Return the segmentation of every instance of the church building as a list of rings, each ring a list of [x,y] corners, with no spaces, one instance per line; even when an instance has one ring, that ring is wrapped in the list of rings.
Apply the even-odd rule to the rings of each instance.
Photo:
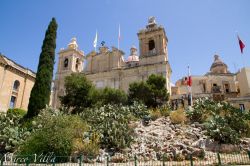
[[[110,49],[104,45],[100,47],[98,52],[93,51],[86,55],[78,47],[76,38],[73,38],[66,49],[61,49],[59,53],[59,58],[56,76],[54,82],[54,86],[52,106],[56,108],[60,107],[59,96],[63,96],[65,92],[64,87],[64,78],[72,73],[80,72],[85,74],[87,78],[95,84],[97,88],[109,87],[123,90],[127,93],[130,83],[137,81],[143,81],[147,80],[148,76],[152,74],[163,75],[166,79],[166,87],[169,93],[171,93],[170,81],[171,73],[172,73],[168,58],[168,52],[167,47],[168,39],[165,32],[165,29],[161,26],[157,24],[154,17],[150,17],[145,28],[141,29],[137,34],[139,42],[139,54],[136,47],[132,46],[130,50],[130,54],[126,60],[124,58],[124,52],[114,47]]]
[[[206,97],[213,100],[218,101],[227,101],[234,105],[235,107],[239,107],[243,110],[250,109],[250,68],[245,67],[235,73],[231,73],[228,69],[228,66],[220,59],[219,55],[214,55],[214,60],[210,68],[210,71],[203,75],[196,76],[192,76],[192,85],[191,87],[193,100]],[[172,87],[172,92],[171,99],[172,103],[181,103],[181,100],[185,100],[187,106],[187,101],[188,89],[186,79],[186,77],[183,77],[176,82],[175,86]]]

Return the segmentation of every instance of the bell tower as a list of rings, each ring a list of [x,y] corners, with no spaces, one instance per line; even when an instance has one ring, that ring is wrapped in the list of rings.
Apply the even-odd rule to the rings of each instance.
[[[139,31],[137,35],[138,35],[140,51],[140,60],[142,64],[155,63],[161,62],[168,61],[167,46],[168,38],[167,40],[166,34],[164,28],[156,23],[155,17],[151,17],[148,20],[148,22],[147,27]]]
[[[147,77],[151,74],[158,74],[163,76],[166,80],[166,87],[169,93],[171,94],[171,88],[170,79],[172,72],[170,64],[169,64],[167,47],[168,39],[166,35],[165,30],[162,26],[157,24],[155,18],[156,17],[149,17],[148,22],[148,23],[144,29],[142,29],[137,33],[139,41],[140,56],[139,57],[139,66],[143,67],[141,70],[142,79],[143,81],[145,77]]]
[[[83,70],[84,64],[84,52],[78,49],[78,45],[76,39],[77,38],[72,38],[71,41],[66,49],[61,49],[59,53],[58,68],[57,67],[56,77],[54,81],[53,96],[52,106],[55,108],[59,108],[60,104],[59,101],[59,96],[65,95],[64,94],[64,89],[65,91],[64,85],[64,81],[65,77],[73,73],[80,72],[84,71]]]

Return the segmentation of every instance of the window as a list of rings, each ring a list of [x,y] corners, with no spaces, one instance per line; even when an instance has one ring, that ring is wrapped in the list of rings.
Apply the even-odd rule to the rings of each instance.
[[[245,109],[245,108],[244,104],[239,104],[241,112],[242,111],[246,110]]]
[[[228,93],[230,92],[229,85],[230,84],[224,84],[225,92]]]
[[[206,90],[206,85],[207,84],[203,83],[203,91],[205,94]]]
[[[64,68],[67,68],[68,66],[68,59],[67,57],[64,61]]]
[[[154,40],[150,40],[149,43],[148,47],[149,45],[149,51],[153,50],[154,48],[155,50],[155,44]]]
[[[80,62],[79,58],[77,58],[75,68],[78,72],[78,69]]]
[[[9,107],[12,109],[15,108],[16,101],[16,97],[15,96],[11,96],[10,105]]]
[[[18,91],[20,84],[21,83],[17,80],[16,79],[13,86],[13,90]]]

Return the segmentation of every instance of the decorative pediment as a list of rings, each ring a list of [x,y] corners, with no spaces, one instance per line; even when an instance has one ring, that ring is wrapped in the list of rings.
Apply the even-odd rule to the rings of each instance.
[[[8,65],[8,64],[2,55],[0,55],[0,64],[3,65]]]

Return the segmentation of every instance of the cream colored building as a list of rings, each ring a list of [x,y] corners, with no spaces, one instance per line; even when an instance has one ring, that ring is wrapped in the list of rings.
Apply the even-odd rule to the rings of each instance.
[[[168,41],[164,28],[157,24],[154,17],[150,17],[147,26],[139,31],[137,34],[139,42],[139,48],[140,54],[138,55],[137,49],[133,46],[131,47],[129,56],[127,60],[124,60],[124,52],[114,47],[110,49],[104,45],[100,47],[98,52],[93,51],[86,55],[79,49],[75,38],[73,38],[66,49],[61,49],[59,53],[59,60],[54,86],[53,99],[52,106],[58,108],[60,105],[59,96],[64,95],[64,78],[74,72],[83,72],[87,77],[90,80],[95,84],[97,88],[110,87],[125,90],[123,91],[128,92],[129,84],[136,81],[143,81],[147,79],[150,74],[158,74],[164,76],[166,79],[166,88],[171,94],[170,79],[172,71],[168,59],[167,45]]]
[[[36,76],[34,72],[26,68],[25,68],[4,56],[0,54],[0,112],[5,112],[10,108],[20,108],[26,110],[27,110],[30,94],[31,91],[35,81]]]
[[[239,96],[235,98],[229,98],[228,101],[234,105],[243,109],[247,109],[250,110],[250,68],[245,67],[240,70],[240,71],[236,73],[236,78],[238,81],[239,92]]]
[[[209,72],[202,76],[192,76],[192,87],[191,85],[193,99],[201,97],[207,97],[217,101],[228,101],[237,107],[243,107],[250,110],[250,68],[244,68],[240,71],[236,73],[232,73],[228,70],[228,66],[220,59],[218,55],[214,55],[214,61],[211,66]],[[172,95],[171,97],[172,101],[177,100],[183,99],[187,99],[188,89],[186,81],[186,77],[184,77],[177,81],[174,87],[172,87]]]

